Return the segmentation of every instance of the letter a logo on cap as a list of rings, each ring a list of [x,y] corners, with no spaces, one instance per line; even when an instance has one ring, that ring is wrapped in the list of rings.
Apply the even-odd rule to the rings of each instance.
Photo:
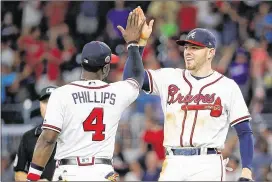
[[[192,33],[188,35],[188,39],[191,37],[193,40],[195,37],[196,32],[192,32]]]

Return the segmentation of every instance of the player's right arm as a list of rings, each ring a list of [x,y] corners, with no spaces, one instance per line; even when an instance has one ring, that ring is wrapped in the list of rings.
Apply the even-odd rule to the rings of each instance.
[[[139,46],[139,50],[141,57],[142,57],[145,45],[146,46],[148,38],[149,38],[152,32],[152,31],[154,20],[151,20],[148,25],[145,20],[146,18],[144,14],[142,9],[139,6],[133,10],[133,13],[135,13],[139,15],[139,19],[138,24],[140,25],[142,20],[144,23],[142,27],[141,32],[140,38],[138,44],[140,47]],[[143,84],[141,88],[147,92],[150,92],[150,84],[148,75],[148,71],[144,71]],[[132,69],[130,69],[127,67],[126,67],[131,61],[130,62],[131,57],[129,56],[126,62],[126,65],[124,71],[123,78],[124,80],[128,78],[131,73]],[[143,71],[142,69],[141,72]]]
[[[130,12],[127,22],[126,29],[120,26],[116,27],[121,31],[123,37],[128,45],[128,58],[126,63],[125,66],[123,79],[125,80],[130,79],[136,82],[137,87],[141,88],[143,84],[144,74],[144,69],[141,57],[139,51],[139,47],[138,42],[140,37],[141,31],[143,24],[145,21],[145,19],[140,20],[140,16],[138,12],[137,14],[136,11],[132,11],[134,12]]]
[[[62,90],[56,89],[51,95],[49,99],[45,116],[44,121],[42,127],[43,130],[37,141],[34,152],[31,164],[28,173],[27,179],[32,181],[36,181],[39,180],[42,173],[47,163],[53,152],[54,148],[56,144],[56,141],[62,129],[62,126],[64,119],[63,113],[65,112],[65,107],[63,103],[64,98],[63,100],[62,94],[63,96]]]

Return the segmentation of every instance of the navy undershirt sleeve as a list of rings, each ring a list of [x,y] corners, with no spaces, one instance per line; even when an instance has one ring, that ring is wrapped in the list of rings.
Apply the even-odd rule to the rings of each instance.
[[[248,120],[247,120],[245,121],[244,121],[235,125],[234,127],[237,133],[239,139],[240,147],[240,152],[242,163],[242,167],[252,169],[252,164],[254,147],[253,138],[253,133],[250,124]]]

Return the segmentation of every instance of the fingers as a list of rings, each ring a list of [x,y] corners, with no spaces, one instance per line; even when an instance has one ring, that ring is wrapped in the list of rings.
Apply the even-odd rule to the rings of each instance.
[[[135,23],[134,21],[135,25],[134,23],[135,26],[139,26],[139,14],[137,13],[135,13]]]
[[[122,34],[123,36],[125,32],[125,31],[123,27],[119,25],[117,27]]]
[[[130,26],[133,27],[134,27],[135,21],[134,23],[135,19],[135,14],[136,16],[135,12],[132,12],[131,17]]]
[[[148,29],[152,29],[154,23],[154,19],[152,19],[149,23],[148,27],[150,28]]]
[[[132,13],[133,12],[130,12],[127,20],[127,27],[129,27],[131,23]]]
[[[146,21],[145,17],[141,23],[140,27],[142,30],[142,28]]]
[[[137,6],[139,7],[138,11],[139,11],[140,16],[145,18],[145,16],[143,10],[142,11],[141,7]]]

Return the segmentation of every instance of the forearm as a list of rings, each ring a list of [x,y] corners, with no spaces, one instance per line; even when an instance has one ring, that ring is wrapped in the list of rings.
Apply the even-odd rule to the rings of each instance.
[[[240,147],[240,152],[242,163],[243,172],[242,170],[242,176],[249,178],[253,177],[252,176],[251,171],[252,167],[253,153],[254,149],[253,138],[252,130],[251,129],[248,121],[245,121],[234,126],[236,130],[239,139]]]
[[[59,133],[55,131],[47,129],[45,129],[41,134],[36,144],[34,152],[28,173],[27,178],[28,180],[35,181],[39,180],[46,165],[50,157],[51,156],[55,146],[57,137]]]
[[[51,156],[55,146],[56,142],[55,140],[48,137],[47,137],[42,133],[39,138],[36,144],[32,160],[32,164],[33,163],[39,166],[44,167],[45,167],[50,157]]]
[[[140,88],[142,87],[144,78],[144,68],[141,56],[139,51],[139,47],[137,46],[130,46],[128,49],[128,57],[124,68],[123,79],[124,80],[128,78],[132,78],[136,80],[139,84]]]
[[[15,172],[15,181],[27,181],[27,173],[22,171],[19,171]]]

